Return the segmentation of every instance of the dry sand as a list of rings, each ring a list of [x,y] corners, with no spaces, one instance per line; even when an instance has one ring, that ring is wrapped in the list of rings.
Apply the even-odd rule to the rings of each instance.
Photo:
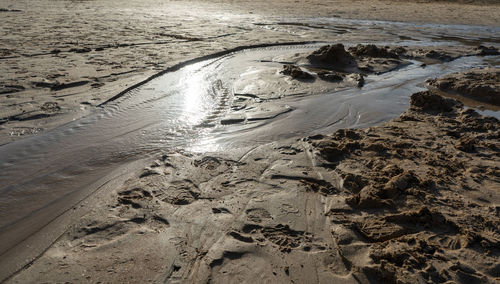
[[[58,282],[172,282],[252,283],[257,279],[269,283],[395,282],[416,283],[453,281],[463,283],[492,283],[500,281],[499,253],[500,125],[498,120],[481,116],[457,102],[430,92],[413,94],[410,108],[397,119],[379,126],[361,130],[342,130],[330,135],[283,141],[221,153],[169,152],[148,162],[148,166],[139,172],[131,172],[128,179],[117,181],[90,204],[83,205],[87,214],[70,226],[58,240],[33,262],[7,280],[13,283]],[[84,115],[125,88],[178,62],[242,45],[291,41],[336,41],[341,35],[327,37],[323,34],[270,28],[261,24],[287,16],[334,16],[342,18],[498,26],[500,7],[493,0],[469,4],[464,1],[307,1],[294,6],[288,1],[202,1],[198,2],[128,1],[126,6],[120,1],[6,1],[1,3],[2,26],[0,48],[0,107],[0,145],[45,131]],[[426,57],[430,49],[412,50],[412,56]],[[499,87],[498,75],[491,80]]]

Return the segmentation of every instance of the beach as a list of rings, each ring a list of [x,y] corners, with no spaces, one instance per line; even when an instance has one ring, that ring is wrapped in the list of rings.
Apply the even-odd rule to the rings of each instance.
[[[459,3],[423,1],[416,3],[401,1],[352,1],[308,2],[301,5],[289,5],[287,1],[257,2],[231,2],[133,1],[124,6],[118,1],[39,1],[35,3],[18,1],[3,1],[3,40],[0,47],[1,67],[3,71],[0,78],[2,97],[2,133],[0,143],[6,143],[51,129],[88,113],[89,109],[104,102],[126,88],[179,62],[243,45],[298,41],[342,41],[344,36],[358,37],[357,41],[393,41],[394,34],[373,38],[368,34],[347,35],[341,30],[337,33],[324,33],[320,30],[307,31],[297,26],[286,26],[280,28],[279,21],[297,18],[336,17],[350,19],[384,20],[429,23],[483,25],[496,26],[499,14],[497,6],[463,4]]]
[[[498,279],[500,161],[499,126],[500,69],[498,25],[500,6],[493,1],[308,1],[292,4],[288,1],[152,1],[45,1],[5,1],[0,5],[4,40],[0,44],[0,144],[1,180],[0,217],[0,281],[11,283],[68,282],[139,283],[226,283],[231,282],[296,283],[446,283],[495,283]]]

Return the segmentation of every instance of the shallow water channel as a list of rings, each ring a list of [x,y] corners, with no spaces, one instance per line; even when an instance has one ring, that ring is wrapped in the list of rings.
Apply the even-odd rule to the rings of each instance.
[[[0,147],[0,258],[5,260],[7,255],[22,247],[33,245],[30,238],[43,231],[45,227],[116,176],[109,174],[128,162],[153,156],[161,152],[179,149],[188,149],[196,151],[220,151],[290,138],[330,132],[340,128],[373,126],[396,117],[408,108],[410,94],[425,88],[423,83],[425,79],[492,64],[483,57],[464,57],[448,63],[429,65],[422,69],[419,62],[414,62],[401,68],[384,74],[367,76],[365,87],[345,88],[319,81],[298,82],[278,73],[283,64],[298,53],[311,52],[320,45],[311,44],[248,49],[189,65],[177,71],[164,74],[126,93],[119,98],[94,110],[90,115],[43,134]],[[57,237],[47,233],[45,247]],[[24,262],[34,255],[20,254]]]

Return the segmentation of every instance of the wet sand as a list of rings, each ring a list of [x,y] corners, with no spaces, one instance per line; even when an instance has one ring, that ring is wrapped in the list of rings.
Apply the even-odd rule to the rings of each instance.
[[[205,12],[188,10],[184,3],[135,3],[134,10],[119,9],[111,3],[59,2],[32,7],[7,4],[7,22],[11,29],[0,63],[9,67],[1,79],[2,107],[7,113],[0,121],[1,144],[32,136],[33,138],[2,146],[8,155],[3,158],[1,180],[10,184],[14,197],[25,188],[37,193],[40,188],[49,198],[56,183],[61,194],[73,186],[73,193],[35,214],[39,219],[28,217],[25,224],[2,232],[2,250],[9,249],[18,236],[29,236],[1,256],[2,278],[18,271],[9,281],[17,283],[48,281],[97,282],[222,282],[258,278],[270,282],[367,282],[374,279],[387,283],[410,278],[416,281],[498,282],[498,220],[496,196],[499,188],[498,120],[479,115],[433,93],[414,94],[409,110],[398,116],[408,105],[409,94],[425,85],[399,87],[397,108],[371,113],[350,106],[344,119],[334,119],[342,110],[328,117],[327,126],[315,123],[327,114],[321,112],[308,124],[301,121],[301,112],[320,110],[329,97],[320,94],[355,96],[376,88],[385,74],[413,74],[404,69],[409,63],[423,71],[441,67],[447,73],[461,64],[498,67],[498,60],[482,59],[478,44],[497,45],[495,21],[499,7],[442,3],[419,4],[420,10],[439,14],[448,9],[440,23],[490,24],[494,27],[432,26],[432,32],[421,31],[427,25],[318,18],[331,12],[312,2],[300,17],[294,7],[271,13],[284,2],[273,3],[273,10],[253,3],[199,3]],[[148,86],[134,90],[122,90],[176,63],[232,47],[256,42],[263,43],[299,41],[346,42],[347,60],[320,51],[313,57],[307,52],[270,57],[270,61],[260,60],[260,71],[234,72],[246,75],[234,80],[234,88],[227,89],[226,80],[209,80],[216,105],[208,100],[201,109],[179,105],[180,114],[189,116],[184,127],[177,117],[156,125],[147,112],[161,113],[161,98],[147,95]],[[56,34],[17,46],[28,50],[11,49],[23,33],[38,32],[47,25],[14,29],[14,17],[27,17],[40,8],[44,17],[64,20],[75,12],[84,25],[101,25],[98,29],[75,40],[74,26],[62,24]],[[393,20],[416,4],[406,2],[393,8],[399,13],[367,8],[362,0],[335,10],[347,18]],[[498,96],[498,72],[473,70],[466,85],[486,77]],[[465,72],[434,80],[444,93],[472,97],[462,88],[444,88]],[[78,147],[50,157],[59,144],[71,147],[81,137]],[[24,177],[9,175],[26,162],[39,168],[27,167]],[[219,134],[197,145],[204,128]],[[114,120],[121,118],[123,126],[133,112],[137,123],[118,128]],[[163,111],[174,117],[177,100],[172,100]],[[433,23],[427,16],[412,15],[411,21]],[[116,19],[132,17],[139,21],[133,26]],[[2,205],[2,223],[11,211],[6,203]],[[112,12],[108,17],[94,19],[98,10]],[[342,130],[326,135],[342,127],[366,127],[362,130]],[[111,138],[106,146],[91,137]],[[85,118],[48,132],[53,128],[90,114]],[[211,20],[217,12],[218,23],[198,25]],[[170,137],[186,137],[178,146]],[[355,45],[380,42],[377,48]],[[389,2],[369,1],[381,8]],[[61,170],[72,155],[71,167]],[[384,125],[365,128],[398,117]],[[45,160],[46,169],[40,168],[40,159]],[[484,108],[463,100],[470,107]],[[127,150],[137,141],[138,149]],[[342,65],[330,64],[331,57]],[[323,134],[285,140],[317,133]],[[161,30],[161,36],[149,33]]]
[[[339,282],[352,283],[378,281],[382,283],[444,281],[491,283],[498,281],[498,250],[500,237],[498,229],[499,149],[499,121],[462,108],[460,103],[429,92],[413,94],[410,109],[394,120],[379,126],[360,130],[340,130],[328,136],[318,135],[296,140],[283,141],[221,153],[172,152],[164,154],[149,162],[148,166],[136,172],[94,205],[89,213],[73,225],[56,243],[31,265],[11,279],[12,284],[34,281],[149,282],[207,282],[246,281],[257,278],[269,282]]]
[[[500,97],[497,96],[500,92],[498,81],[500,77],[500,69],[496,68],[487,68],[485,69],[473,69],[466,72],[450,74],[450,75],[436,79],[432,79],[427,82],[429,85],[451,95],[456,95],[458,99],[463,99],[472,104],[472,101],[476,101],[474,106],[482,108],[496,110],[500,110]]]
[[[108,140],[108,144],[123,144],[119,156],[108,155],[109,146],[88,141],[100,150],[100,161],[94,164],[82,160],[78,148],[72,147],[72,161],[86,166],[81,170],[55,170],[55,177],[48,180],[60,190],[91,179],[89,174],[116,169],[112,164],[117,161],[126,166],[104,177],[106,182],[86,185],[91,191],[74,191],[77,195],[88,194],[82,203],[74,203],[76,199],[64,197],[65,207],[52,204],[38,211],[37,215],[54,214],[56,208],[67,210],[46,225],[30,228],[40,230],[2,255],[11,262],[3,267],[15,271],[20,256],[31,257],[35,251],[48,249],[28,267],[9,280],[16,282],[36,280],[108,281],[158,282],[165,277],[168,281],[221,282],[231,279],[250,279],[258,275],[269,281],[367,281],[371,279],[394,282],[409,275],[419,280],[494,281],[496,268],[494,262],[498,237],[490,212],[496,205],[495,193],[498,188],[498,118],[483,117],[455,101],[430,92],[412,94],[410,109],[391,122],[363,130],[338,130],[331,136],[316,135],[305,138],[266,143],[264,132],[270,141],[283,140],[283,135],[299,129],[317,117],[309,115],[303,120],[292,115],[302,109],[299,105],[284,111],[279,106],[300,87],[309,89],[309,94],[302,93],[298,101],[319,113],[317,119],[324,119],[315,100],[324,101],[325,85],[334,90],[329,105],[334,104],[333,96],[343,96],[338,87],[368,94],[374,90],[390,94],[390,100],[380,105],[394,109],[395,94],[377,85],[397,73],[405,74],[405,67],[373,77],[360,89],[356,80],[348,80],[348,70],[360,71],[358,67],[368,60],[375,70],[394,69],[394,65],[374,64],[380,56],[395,57],[376,45],[367,49],[379,51],[371,55],[359,53],[366,48],[359,45],[347,52],[344,48],[318,47],[301,47],[286,51],[279,49],[247,51],[207,63],[202,61],[176,76],[201,77],[188,70],[219,74],[208,84],[220,87],[221,102],[226,103],[221,79],[230,82],[222,73],[237,74],[248,68],[242,62],[272,55],[270,60],[259,60],[276,78],[256,72],[235,81],[235,86],[248,87],[267,78],[269,85],[260,90],[280,89],[280,98],[264,93],[235,91],[235,98],[226,107],[232,111],[215,116],[210,110],[207,117],[196,117],[197,109],[187,113],[194,125],[213,127],[222,134],[208,140],[208,145],[218,145],[213,153],[205,142],[195,147],[151,146],[164,152],[128,165],[120,156],[128,156],[125,140]],[[168,104],[155,97],[159,86],[171,84],[168,76],[150,82],[121,97],[109,109],[126,110],[129,116],[146,118],[141,110],[161,114],[144,103],[150,101],[159,106],[175,106],[177,100],[170,95]],[[6,246],[28,228],[23,219],[2,237]],[[311,76],[306,79],[282,72],[281,60]],[[68,137],[82,141],[87,132],[102,133],[87,126],[81,130],[75,128]],[[316,77],[325,72],[335,72],[341,79],[330,81]],[[328,122],[337,120],[329,116],[327,127],[316,128],[321,133],[326,133],[347,123],[334,126]],[[71,174],[79,176],[68,184],[57,181],[57,176]],[[120,128],[111,115],[94,126],[111,125]],[[478,209],[470,217],[458,212],[465,205]],[[142,134],[143,141],[136,145],[146,154],[144,146],[154,138]],[[421,251],[422,247],[442,253],[437,259]],[[255,115],[270,123],[251,126]],[[484,224],[468,223],[475,216],[488,219]],[[242,271],[243,267],[255,262],[260,263],[253,271]],[[63,167],[71,166],[57,152],[53,152]],[[408,254],[415,258],[401,264],[397,259]],[[131,244],[144,244],[135,247],[141,251],[124,249]],[[376,115],[363,123],[378,124]],[[380,100],[375,91],[367,102]],[[61,143],[70,146],[72,142],[59,136]],[[430,68],[412,65],[421,72]],[[290,81],[289,89],[277,86]],[[412,89],[400,83],[399,88],[408,91]],[[500,80],[493,80],[494,88],[500,86]],[[485,260],[479,263],[472,260],[480,256]],[[166,110],[175,117],[175,107]],[[140,170],[135,170],[146,162],[150,165]],[[49,271],[66,271],[56,276]],[[161,125],[149,132],[158,133]],[[350,126],[362,123],[355,119]],[[114,258],[102,260],[105,254]],[[359,108],[350,101],[353,110]],[[290,112],[290,117],[278,118]],[[77,125],[91,125],[83,121]],[[302,133],[315,132],[311,128]]]
[[[141,1],[129,1],[125,7],[120,1],[28,1],[9,1],[2,1],[2,41],[0,45],[0,103],[2,110],[0,117],[0,145],[49,130],[87,114],[95,107],[130,86],[179,62],[243,45],[296,41],[359,42],[403,42],[418,43],[423,39],[431,39],[439,43],[457,43],[472,45],[498,43],[500,39],[495,31],[500,14],[498,6],[485,1],[477,5],[443,2],[414,3],[409,1],[354,1],[307,2],[302,5],[289,5],[288,1],[187,2]],[[396,25],[391,28],[384,28],[385,23],[369,22],[356,22],[359,19],[416,22],[424,26]],[[460,24],[484,26],[474,28],[475,38],[460,35],[462,26],[442,27],[434,23],[455,25]],[[36,18],[36,25],[31,22]]]

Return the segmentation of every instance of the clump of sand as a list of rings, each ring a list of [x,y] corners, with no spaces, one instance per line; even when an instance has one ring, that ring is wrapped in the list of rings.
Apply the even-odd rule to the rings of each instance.
[[[392,122],[365,130],[341,130],[328,137],[310,139],[324,165],[332,169],[341,179],[341,187],[348,196],[345,200],[349,207],[331,208],[329,213],[336,224],[341,224],[342,229],[333,229],[342,250],[351,252],[359,243],[353,240],[360,238],[369,248],[369,254],[373,265],[361,269],[368,278],[390,283],[427,281],[436,282],[456,281],[461,282],[492,282],[498,275],[498,265],[495,260],[499,252],[500,237],[496,204],[500,182],[499,153],[500,123],[497,119],[480,116],[472,110],[463,109],[461,104],[454,100],[445,98],[430,92],[412,94],[410,109]]]
[[[356,63],[353,58],[351,54],[346,51],[343,44],[338,43],[334,45],[327,45],[323,46],[306,57],[311,63],[316,65],[323,66],[340,68],[344,68],[355,67]]]
[[[445,92],[451,92],[468,98],[474,100],[497,106],[500,106],[500,68],[486,68],[484,69],[473,69],[465,72],[455,73],[437,79],[433,79],[426,81],[429,85]]]
[[[300,67],[293,65],[288,64],[283,66],[283,70],[279,73],[286,75],[288,75],[295,79],[303,79],[305,80],[314,78],[310,73],[303,71]]]
[[[357,45],[346,50],[343,44],[336,44],[323,46],[309,54],[305,55],[294,64],[288,64],[283,66],[282,74],[290,76],[294,79],[301,80],[318,78],[324,81],[338,84],[342,84],[346,78],[350,79],[355,82],[358,87],[364,86],[364,75],[375,73],[378,74],[391,71],[409,63],[399,56],[405,54],[407,50],[401,47],[396,47],[392,49],[388,47],[379,47],[375,45]]]

